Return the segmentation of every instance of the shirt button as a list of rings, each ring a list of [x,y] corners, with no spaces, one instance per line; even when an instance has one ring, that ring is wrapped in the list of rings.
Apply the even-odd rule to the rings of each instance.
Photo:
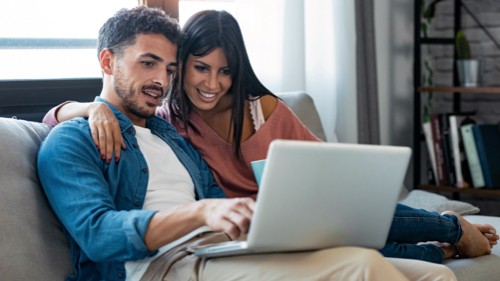
[[[144,168],[141,170],[145,173],[148,173],[148,168]]]
[[[120,279],[124,277],[124,273],[120,272],[118,273],[117,274],[118,278],[120,278]]]
[[[134,147],[132,148],[138,148],[138,145],[134,143],[132,146]]]
[[[133,204],[137,207],[140,207],[140,202],[139,201],[135,201]]]

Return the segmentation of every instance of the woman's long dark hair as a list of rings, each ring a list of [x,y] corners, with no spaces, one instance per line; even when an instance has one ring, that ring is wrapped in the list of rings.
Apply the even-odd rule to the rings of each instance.
[[[217,48],[221,48],[225,54],[231,74],[232,84],[227,94],[232,95],[231,125],[233,134],[232,138],[235,153],[242,160],[240,150],[244,115],[244,103],[248,99],[252,100],[264,95],[272,94],[258,79],[251,66],[246,50],[240,28],[235,18],[225,11],[205,10],[194,14],[186,23],[183,28],[185,36],[183,45],[178,52],[179,74],[174,80],[172,93],[168,99],[168,103],[171,114],[182,122],[187,130],[189,125],[188,118],[193,106],[184,90],[184,84],[185,66],[189,55],[201,57],[206,55]]]

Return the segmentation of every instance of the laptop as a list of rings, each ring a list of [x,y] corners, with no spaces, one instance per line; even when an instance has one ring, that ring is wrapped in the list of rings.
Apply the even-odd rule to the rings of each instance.
[[[270,145],[260,181],[259,191],[251,224],[245,241],[232,241],[196,248],[194,254],[198,256],[208,257],[312,250],[342,246],[355,246],[379,249],[385,245],[399,195],[407,169],[411,153],[410,148],[390,146],[329,143],[322,143],[306,141],[275,140]]]

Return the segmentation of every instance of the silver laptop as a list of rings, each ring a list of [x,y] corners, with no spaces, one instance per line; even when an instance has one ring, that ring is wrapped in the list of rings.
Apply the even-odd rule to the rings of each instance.
[[[249,254],[311,250],[341,246],[357,246],[379,249],[385,245],[398,197],[407,169],[412,150],[406,147],[311,142],[304,141],[276,140],[271,143],[263,171],[254,213],[246,241],[234,241],[201,247],[195,250],[195,255],[210,257]]]

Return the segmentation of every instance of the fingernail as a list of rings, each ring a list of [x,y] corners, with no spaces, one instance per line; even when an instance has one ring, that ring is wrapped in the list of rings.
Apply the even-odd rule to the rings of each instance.
[[[115,163],[119,161],[119,157],[116,157],[115,155]]]
[[[104,160],[106,158],[104,154],[101,154],[101,159]]]

